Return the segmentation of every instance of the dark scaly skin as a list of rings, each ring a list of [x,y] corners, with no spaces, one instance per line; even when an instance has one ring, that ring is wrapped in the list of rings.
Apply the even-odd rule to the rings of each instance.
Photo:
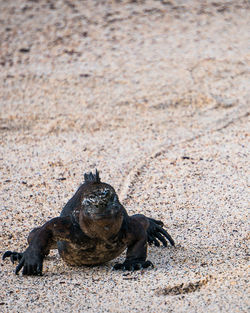
[[[146,268],[153,265],[150,261],[146,261],[147,251],[147,243],[160,246],[160,242],[166,247],[168,239],[173,246],[175,242],[163,227],[163,223],[140,214],[129,216],[124,208],[119,201],[118,197],[113,187],[100,181],[98,170],[95,174],[85,174],[85,181],[79,188],[63,209],[60,216],[52,219],[40,227],[33,229],[28,236],[29,247],[22,253],[7,251],[3,254],[3,259],[10,257],[12,262],[19,261],[15,271],[17,275],[22,268],[23,275],[42,275],[43,261],[46,255],[48,255],[51,249],[58,248],[60,255],[64,261],[71,265],[97,265],[114,259],[127,249],[126,260],[122,263],[115,264],[114,269],[133,270],[138,270],[142,268]]]

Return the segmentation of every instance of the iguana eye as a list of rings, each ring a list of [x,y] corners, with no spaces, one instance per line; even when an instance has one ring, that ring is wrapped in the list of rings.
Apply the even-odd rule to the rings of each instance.
[[[110,193],[111,192],[107,189],[106,189],[101,192],[101,196],[102,198],[106,198]]]

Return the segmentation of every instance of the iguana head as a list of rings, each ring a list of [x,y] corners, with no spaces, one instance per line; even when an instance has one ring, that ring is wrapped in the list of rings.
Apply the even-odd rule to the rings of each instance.
[[[84,187],[81,199],[81,207],[79,217],[79,222],[80,226],[85,233],[91,237],[111,237],[114,233],[119,231],[122,221],[123,217],[122,212],[122,206],[119,201],[118,197],[113,187],[108,184],[101,182],[97,169],[95,174],[92,173],[84,175],[85,180]]]

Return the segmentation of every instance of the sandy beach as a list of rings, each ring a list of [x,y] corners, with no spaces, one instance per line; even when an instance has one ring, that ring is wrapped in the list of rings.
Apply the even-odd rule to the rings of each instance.
[[[176,243],[176,247],[148,247],[148,259],[154,263],[154,268],[134,272],[112,271],[113,264],[125,259],[125,252],[117,259],[98,267],[71,267],[61,260],[57,251],[53,249],[44,262],[44,276],[38,277],[16,275],[10,260],[1,261],[1,273],[0,312],[244,312],[248,312],[250,304],[249,293],[249,165],[250,34],[249,30],[250,10],[249,1],[183,1],[179,0],[163,1],[67,1],[24,0],[10,1],[0,0],[0,7],[0,151],[0,195],[1,203],[0,246],[1,257],[6,250],[23,251],[27,246],[27,236],[32,229],[59,215],[62,208],[83,181],[85,173],[98,169],[103,181],[113,185],[129,214],[139,213],[162,220]]]

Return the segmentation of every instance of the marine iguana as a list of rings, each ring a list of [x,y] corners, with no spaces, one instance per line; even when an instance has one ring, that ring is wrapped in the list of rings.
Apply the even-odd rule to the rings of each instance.
[[[16,260],[20,263],[16,266],[15,275],[22,269],[23,275],[42,275],[43,263],[45,256],[49,254],[50,250],[57,248],[61,257],[67,264],[80,266],[83,265],[98,265],[114,259],[118,256],[127,248],[126,258],[124,262],[115,264],[113,268],[132,271],[153,266],[152,261],[146,260],[147,252],[147,243],[160,246],[160,241],[165,247],[167,244],[166,238],[174,247],[174,241],[164,228],[162,222],[145,216],[140,214],[129,216],[120,202],[114,189],[111,185],[101,182],[97,169],[95,175],[91,172],[84,175],[84,182],[64,207],[59,217],[54,218],[47,222],[43,226],[33,229],[29,234],[28,239],[29,247],[22,253],[7,251],[3,254],[3,259],[10,257],[13,264]]]

